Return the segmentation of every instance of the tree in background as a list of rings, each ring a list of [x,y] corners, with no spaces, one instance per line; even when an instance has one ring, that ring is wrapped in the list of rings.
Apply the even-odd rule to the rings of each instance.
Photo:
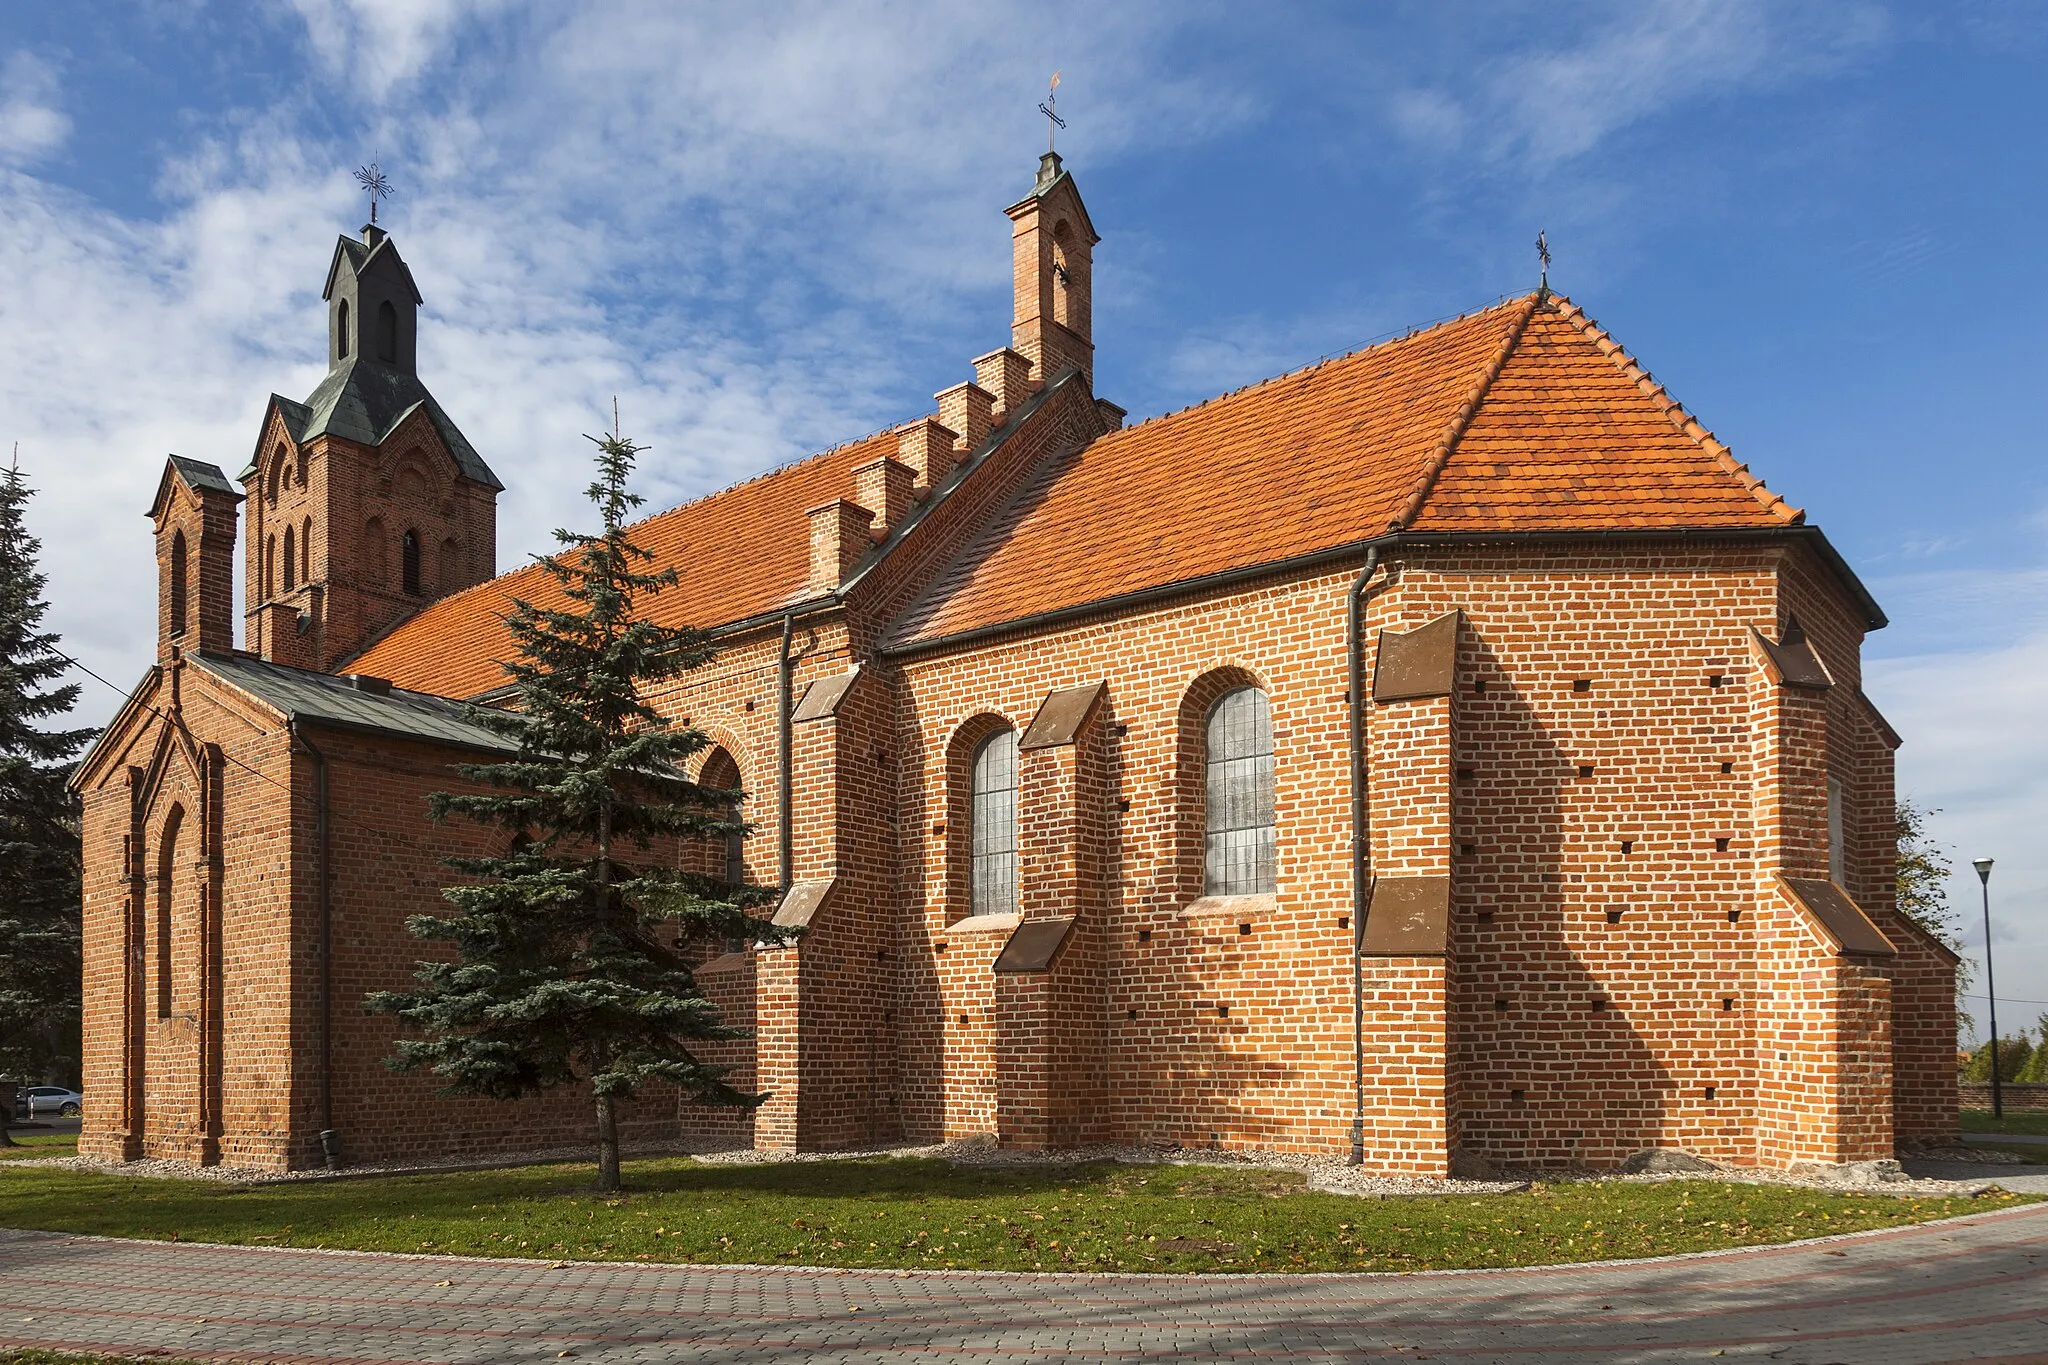
[[[1895,808],[1896,868],[1896,905],[1900,912],[1960,956],[1963,942],[1961,915],[1949,902],[1948,887],[1953,868],[1947,850],[1928,832],[1928,822],[1939,808],[1921,808],[1908,799],[1899,799]],[[1959,1023],[1969,1030],[1974,1028],[1973,1018],[1964,1007],[1965,992],[1974,975],[1974,965],[1964,956],[1956,968],[1956,1006]]]
[[[713,652],[701,633],[657,625],[641,615],[642,602],[677,582],[675,570],[644,571],[653,554],[630,541],[625,518],[642,500],[625,489],[639,447],[615,433],[597,441],[597,478],[587,492],[602,514],[602,535],[555,534],[565,550],[541,561],[573,604],[559,611],[516,600],[508,620],[519,656],[505,666],[513,681],[512,710],[474,709],[475,721],[512,741],[517,757],[460,769],[488,791],[433,796],[434,818],[456,816],[509,833],[505,855],[448,860],[477,881],[444,890],[456,914],[412,916],[407,926],[418,938],[453,945],[457,960],[419,963],[415,990],[371,995],[370,1009],[396,1015],[422,1036],[400,1039],[391,1066],[432,1069],[450,1091],[514,1100],[573,1083],[588,1084],[595,1103],[600,1191],[620,1188],[617,1104],[649,1081],[668,1082],[700,1102],[751,1106],[766,1097],[742,1095],[692,1049],[702,1041],[737,1037],[696,989],[686,951],[696,944],[739,936],[776,939],[780,933],[748,912],[766,893],[695,873],[653,867],[646,854],[745,832],[729,815],[741,793],[698,786],[684,777],[683,764],[709,741],[696,729],[670,727],[645,699],[646,688],[708,663]]]
[[[69,712],[77,701],[78,684],[49,685],[69,667],[54,633],[41,630],[46,579],[39,568],[40,543],[27,531],[25,513],[32,491],[16,466],[0,475],[0,1146],[13,1145],[7,1133],[13,1079],[75,1081],[80,1052],[81,976],[81,853],[76,801],[66,785],[77,754],[97,733],[91,729],[50,730],[39,727]]]

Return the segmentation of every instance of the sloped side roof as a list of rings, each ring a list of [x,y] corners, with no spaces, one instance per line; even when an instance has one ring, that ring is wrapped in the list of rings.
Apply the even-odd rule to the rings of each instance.
[[[1050,463],[1007,514],[991,522],[893,632],[898,643],[929,638],[1368,538],[1385,531],[1458,410],[1503,350],[1527,306],[1525,301],[1499,306],[1107,435],[1063,461]]]
[[[636,524],[633,540],[656,555],[656,565],[677,567],[681,581],[649,603],[648,616],[664,625],[709,627],[759,614],[805,598],[811,561],[806,509],[851,493],[853,468],[897,451],[897,437],[887,431],[834,449]],[[514,651],[503,620],[516,596],[543,606],[568,606],[557,582],[535,563],[429,605],[366,650],[349,667],[419,690],[452,697],[473,696],[507,681],[499,663]]]
[[[465,705],[444,698],[396,688],[385,694],[360,690],[346,678],[290,667],[245,656],[206,653],[187,656],[208,672],[260,700],[288,718],[312,720],[340,728],[493,752],[511,752],[517,747],[505,738],[472,722]]]
[[[308,412],[297,440],[304,441],[327,433],[373,447],[380,444],[415,408],[424,405],[433,424],[448,447],[464,477],[496,490],[504,486],[417,377],[394,367],[358,357],[345,362],[329,372],[304,405]]]
[[[1007,513],[994,519],[892,630],[887,644],[900,647],[1221,573],[1355,544],[1394,531],[1534,531],[1774,528],[1797,523],[1802,515],[1768,491],[1568,300],[1531,295],[1106,436],[1044,472]]]

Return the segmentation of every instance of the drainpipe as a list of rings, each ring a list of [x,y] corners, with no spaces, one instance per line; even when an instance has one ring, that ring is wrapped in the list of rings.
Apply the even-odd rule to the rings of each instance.
[[[780,760],[778,778],[778,851],[780,882],[785,894],[793,884],[793,835],[792,822],[793,788],[792,722],[793,708],[793,660],[791,652],[794,612],[786,612],[783,617],[778,662],[779,684],[778,719]]]
[[[287,722],[289,734],[315,761],[317,836],[316,878],[319,919],[319,1104],[321,1128],[318,1135],[326,1168],[332,1171],[342,1166],[339,1137],[333,1122],[332,977],[331,835],[330,830],[328,762],[325,755],[307,736],[294,717]]]
[[[1353,910],[1352,976],[1354,1065],[1354,1108],[1349,1165],[1363,1165],[1365,1092],[1363,1069],[1363,1018],[1362,943],[1369,897],[1369,814],[1366,792],[1367,771],[1365,705],[1363,693],[1361,620],[1364,591],[1380,565],[1380,546],[1369,547],[1363,569],[1347,593],[1346,642],[1349,711]]]

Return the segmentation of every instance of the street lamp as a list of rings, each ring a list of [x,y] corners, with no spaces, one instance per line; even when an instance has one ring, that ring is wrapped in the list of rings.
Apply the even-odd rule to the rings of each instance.
[[[1993,1113],[1994,1119],[2002,1119],[2002,1094],[1999,1066],[1995,997],[1995,977],[1993,971],[1989,912],[1988,883],[1994,863],[1992,858],[1973,859],[1973,865],[1979,876],[1982,887],[1986,950],[1985,954],[1987,997],[1989,1005],[1990,1031],[1990,1064]]]

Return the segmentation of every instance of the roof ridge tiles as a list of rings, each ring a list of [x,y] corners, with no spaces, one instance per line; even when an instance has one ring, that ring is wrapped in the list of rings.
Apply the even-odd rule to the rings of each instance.
[[[1803,524],[1805,511],[1790,506],[1786,499],[1770,490],[1745,464],[1736,460],[1731,449],[1685,409],[1627,350],[1581,308],[1564,295],[1550,294],[1551,307],[1564,322],[1576,328],[1656,405],[1673,427],[1715,459],[1719,466],[1745,487],[1758,502],[1787,525]]]
[[[1465,400],[1448,421],[1413,483],[1402,508],[1389,522],[1389,531],[1399,531],[1413,524],[1465,432],[1524,335],[1529,321],[1544,297],[1540,293],[1529,295],[1509,326],[1507,335],[1490,362],[1467,392]]]

